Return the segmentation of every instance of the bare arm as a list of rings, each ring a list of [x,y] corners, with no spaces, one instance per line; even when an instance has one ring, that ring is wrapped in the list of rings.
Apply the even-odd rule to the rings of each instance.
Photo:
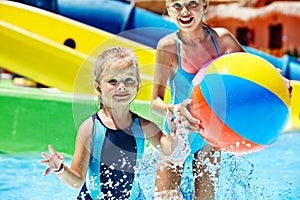
[[[69,186],[73,188],[80,188],[84,182],[86,175],[89,162],[90,154],[90,146],[93,127],[93,122],[91,118],[89,118],[79,127],[77,135],[76,140],[75,150],[72,162],[71,167],[64,165],[64,169],[63,173],[56,173],[57,177],[63,182]],[[53,147],[49,144],[49,149],[50,155],[43,152],[42,155],[45,159],[40,162],[49,166],[48,167],[44,174],[45,175],[52,171],[57,171],[60,167],[60,163],[62,162],[60,154],[57,154]]]
[[[174,35],[169,35],[159,41],[156,54],[156,63],[154,77],[152,93],[151,106],[151,110],[155,113],[161,116],[166,117],[166,110],[170,111],[174,114],[177,115],[176,111],[182,113],[190,123],[187,127],[192,131],[200,131],[199,127],[200,121],[192,116],[187,108],[191,101],[188,98],[176,106],[168,104],[164,101],[165,94],[167,86],[167,81],[174,76],[177,70],[177,67],[173,67],[178,65],[178,57],[176,49],[176,45]]]
[[[171,137],[168,135],[162,132],[158,126],[154,123],[141,117],[140,116],[140,121],[143,132],[146,139],[161,153],[165,155],[169,155],[172,153],[173,145],[174,145]]]
[[[168,105],[165,101],[164,103],[165,94],[167,87],[167,83],[168,79],[172,76],[172,63],[177,59],[176,55],[176,53],[174,53],[173,45],[170,38],[172,36],[167,36],[167,37],[160,40],[157,47],[156,56],[156,63],[155,67],[152,92],[151,107],[152,111],[157,114],[164,117],[166,116],[165,111],[167,107],[169,110],[173,110],[173,105]],[[176,59],[174,59],[174,55],[175,57]]]

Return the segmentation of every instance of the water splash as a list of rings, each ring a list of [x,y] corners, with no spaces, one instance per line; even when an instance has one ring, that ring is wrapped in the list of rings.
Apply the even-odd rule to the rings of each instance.
[[[251,176],[253,173],[254,169],[254,165],[250,162],[244,157],[243,156],[239,157],[236,157],[232,155],[232,160],[230,161],[230,165],[229,167],[231,174],[229,178],[228,182],[231,183],[232,187],[228,189],[227,193],[225,195],[229,198],[234,200],[249,199],[253,199],[250,182],[252,177]]]
[[[220,175],[216,189],[216,195],[215,200],[225,200],[223,199],[238,200],[248,199],[255,200],[281,200],[300,199],[299,190],[299,180],[292,174],[299,174],[298,167],[300,162],[296,158],[296,154],[291,154],[290,146],[283,148],[280,143],[275,146],[266,150],[252,154],[238,157],[228,153],[221,153],[222,160],[220,166]],[[147,151],[143,160],[145,173],[141,187],[145,195],[145,199],[153,200],[156,172],[158,159],[158,155],[155,149],[151,151]],[[184,200],[192,200],[194,188],[194,180],[191,163],[192,157],[188,157],[185,164],[183,176],[181,184],[181,190]],[[208,170],[215,170],[217,166],[209,165]],[[279,156],[282,155],[290,155],[288,156]],[[210,178],[218,178],[213,176]],[[295,141],[293,139],[290,143]]]
[[[189,132],[188,127],[187,129],[188,124],[187,120],[183,120],[181,121],[180,117],[176,117],[175,120],[176,128],[176,132],[175,136],[172,136],[173,140],[175,140],[177,144],[176,145],[174,149],[172,154],[168,156],[161,155],[160,160],[159,159],[160,164],[171,167],[175,168],[178,166],[182,168],[186,159],[190,154],[191,152],[191,148],[188,141],[188,136]],[[172,166],[170,166],[168,161],[170,161],[173,163]]]
[[[140,174],[140,175],[137,181],[139,182],[139,197],[138,199],[144,200],[153,199],[155,183],[156,176],[157,164],[159,159],[158,157],[158,153],[154,148],[152,145],[148,145],[147,150],[143,155],[142,159],[138,162],[140,162],[139,166],[140,167],[135,169],[135,172]],[[140,194],[141,192],[143,195]]]
[[[218,183],[218,172],[220,169],[220,165],[217,161],[220,157],[220,152],[216,151],[213,152],[209,152],[209,158],[206,156],[207,152],[200,152],[199,151],[198,156],[205,158],[198,161],[195,164],[199,167],[196,169],[200,168],[200,165],[205,166],[204,171],[198,172],[197,174],[193,173],[193,157],[192,155],[187,158],[184,168],[184,171],[182,179],[181,189],[182,195],[183,193],[184,200],[192,200],[193,198],[194,188],[194,184],[195,178],[202,178],[205,172],[208,175],[211,182]]]
[[[255,184],[256,178],[254,178],[255,167],[253,163],[249,161],[246,156],[238,156],[226,154],[223,154],[222,165],[220,178],[219,183],[217,189],[217,198],[215,199],[221,200],[225,199],[238,200],[249,200],[247,199],[256,200],[267,200],[272,199],[272,195],[268,193],[267,188],[261,185],[260,186]]]
[[[177,135],[173,137],[177,144],[174,149],[173,153],[169,156],[159,155],[157,151],[153,147],[152,145],[148,145],[144,154],[142,158],[139,162],[139,168],[134,171],[140,174],[139,182],[148,183],[140,185],[140,186],[144,193],[146,199],[154,199],[155,182],[156,178],[156,173],[158,165],[162,167],[170,167],[174,169],[178,167],[183,167],[186,159],[190,154],[191,150],[190,146],[188,142],[188,131],[183,124],[179,124],[177,127]],[[155,199],[182,199],[179,191],[171,191],[159,192],[155,192]],[[169,161],[173,162],[171,165]]]
[[[169,191],[155,192],[154,195],[154,199],[157,200],[182,200],[183,198],[182,194],[179,191],[175,190],[167,190]]]

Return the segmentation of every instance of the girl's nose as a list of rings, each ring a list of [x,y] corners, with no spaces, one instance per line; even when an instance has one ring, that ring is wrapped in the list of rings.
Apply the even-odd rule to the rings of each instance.
[[[183,4],[182,7],[181,13],[184,14],[189,14],[190,12],[187,5]]]
[[[125,91],[126,90],[126,86],[122,80],[118,85],[118,90],[121,91]]]

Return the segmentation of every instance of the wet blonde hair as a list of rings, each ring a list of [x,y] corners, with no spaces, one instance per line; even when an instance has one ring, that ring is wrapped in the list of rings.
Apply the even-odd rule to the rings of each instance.
[[[112,64],[118,61],[123,60],[129,61],[135,69],[137,81],[137,91],[139,91],[141,83],[141,81],[139,67],[137,56],[135,55],[133,51],[127,48],[117,46],[105,50],[98,56],[95,62],[94,67],[94,72],[93,70],[94,76],[94,83],[97,90],[100,86],[101,81],[107,68]],[[101,102],[101,98],[100,96],[98,100],[99,108],[102,108],[103,106]]]

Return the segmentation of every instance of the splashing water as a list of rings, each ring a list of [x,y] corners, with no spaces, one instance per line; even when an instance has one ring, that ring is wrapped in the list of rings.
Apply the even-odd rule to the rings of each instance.
[[[173,167],[175,167],[179,166],[183,167],[185,159],[190,155],[191,149],[188,140],[188,136],[189,132],[188,127],[187,129],[188,124],[187,120],[182,120],[182,118],[176,116],[175,120],[176,128],[176,132],[175,136],[172,136],[173,140],[175,140],[177,144],[176,145],[174,149],[172,154],[168,156],[164,156],[162,155],[159,162],[162,164],[169,165],[167,164],[168,162],[166,161],[170,161],[173,163]]]
[[[300,157],[298,156],[300,139],[300,132],[297,133],[283,134],[276,143],[264,150],[242,157],[236,157],[230,154],[222,153],[222,159],[220,172],[220,176],[216,190],[216,200],[236,200],[233,198],[244,200],[247,194],[251,196],[246,199],[257,200],[295,200],[300,199]],[[41,154],[37,153],[32,155],[24,154],[10,155],[0,154],[0,167],[2,171],[0,175],[0,196],[6,199],[16,199],[21,198],[31,200],[41,199],[46,200],[72,200],[76,198],[80,190],[71,189],[64,184],[52,173],[45,177],[40,176],[45,169],[45,166],[38,163]],[[146,152],[143,162],[143,169],[145,169],[145,173],[141,173],[140,182],[140,187],[144,194],[139,199],[153,200],[153,196],[158,158],[157,152],[149,147]],[[185,200],[192,200],[193,186],[194,180],[192,174],[192,168],[187,164],[181,187],[182,194]],[[71,163],[71,157],[66,157],[66,163],[69,167]],[[188,157],[186,162],[190,162],[191,157]]]
[[[227,180],[227,185],[232,185],[225,190],[227,190],[222,196],[222,198],[236,200],[249,199],[253,199],[250,182],[252,178],[251,176],[253,173],[254,169],[254,165],[250,162],[243,156],[237,157],[233,155],[229,155],[229,157],[224,161],[222,166],[225,168],[227,165],[229,169],[229,177]]]
[[[193,157],[192,155],[188,157],[185,163],[181,186],[181,191],[185,200],[192,200],[193,198],[194,186],[194,182],[196,178],[202,178],[204,175],[204,173],[208,175],[211,182],[219,183],[218,182],[218,178],[217,174],[220,169],[220,165],[217,161],[220,157],[220,152],[216,151],[208,153],[210,154],[210,159],[208,158],[207,157],[195,163],[198,167],[195,168],[199,169],[200,168],[200,164],[203,166],[205,166],[204,171],[198,172],[199,173],[193,175]],[[205,157],[206,152],[199,152],[200,156],[201,157]]]
[[[154,150],[153,146],[149,146],[146,153],[144,153],[142,158],[140,161],[139,168],[135,169],[135,172],[140,174],[139,178],[138,179],[139,184],[139,188],[142,192],[144,196],[142,199],[141,195],[138,199],[144,200],[145,199],[151,199],[153,198],[153,194],[155,183],[156,172],[158,160],[158,153]]]
[[[143,182],[143,175],[146,180],[147,178],[147,186],[143,188],[144,193],[147,198],[145,199],[150,199],[154,198],[153,193],[155,186],[156,171],[158,164],[162,167],[170,167],[174,169],[178,167],[184,167],[184,163],[186,159],[190,154],[191,150],[188,140],[188,130],[186,127],[186,125],[181,122],[177,122],[176,135],[172,139],[176,141],[176,145],[174,149],[172,154],[168,156],[161,155],[159,156],[157,152],[151,148],[144,154],[140,164],[140,169],[135,172],[143,173],[140,177],[140,181]],[[180,191],[173,190],[170,191],[155,192],[155,199],[166,199],[173,200],[182,199]],[[150,184],[148,183],[151,179]],[[169,162],[171,160],[172,164]]]
[[[292,195],[293,181],[284,182],[283,179],[287,180],[290,175],[285,175],[286,177],[283,176],[281,180],[277,183],[274,181],[281,178],[276,178],[277,174],[268,174],[268,170],[274,169],[274,161],[278,162],[275,155],[273,161],[270,157],[264,156],[264,151],[258,153],[249,155],[241,156],[237,157],[237,156],[231,154],[223,153],[222,158],[222,165],[220,173],[220,179],[216,191],[217,195],[216,199],[219,200],[227,199],[234,200],[282,200],[299,199],[297,198],[293,198]],[[256,161],[260,159],[259,156],[261,156],[266,159],[264,165],[263,163],[264,168],[262,170],[260,165]],[[277,186],[282,187],[284,184],[288,188],[279,190],[277,189],[273,190],[270,186]]]

